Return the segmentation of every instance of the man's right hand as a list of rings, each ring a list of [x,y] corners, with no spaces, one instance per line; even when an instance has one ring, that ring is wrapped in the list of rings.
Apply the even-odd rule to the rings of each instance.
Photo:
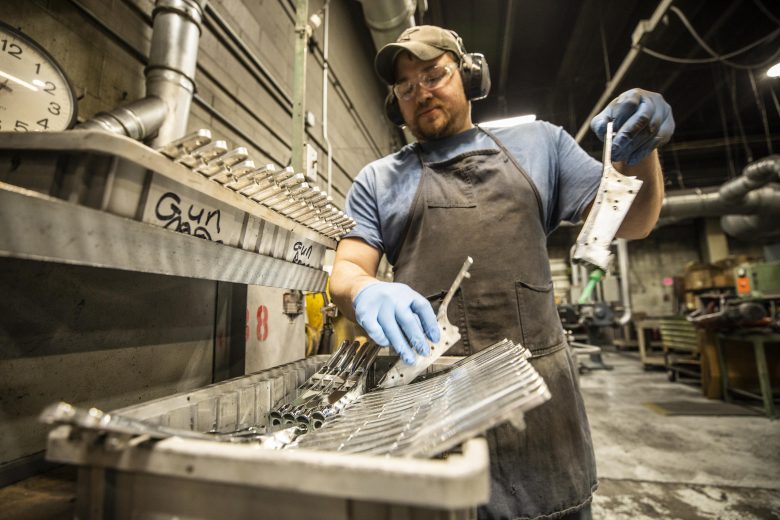
[[[405,284],[382,282],[378,281],[367,285],[360,290],[353,300],[353,307],[357,322],[376,343],[382,346],[391,346],[407,364],[414,364],[415,356],[410,345],[421,355],[425,356],[429,355],[429,346],[426,338],[435,343],[440,340],[440,332],[436,316],[429,301]]]

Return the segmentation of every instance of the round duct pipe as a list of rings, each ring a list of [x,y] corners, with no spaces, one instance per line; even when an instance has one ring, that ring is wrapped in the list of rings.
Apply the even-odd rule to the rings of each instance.
[[[780,180],[780,155],[770,155],[747,165],[743,170],[741,176],[723,184],[719,190],[720,197],[725,201],[732,202],[740,202],[749,193],[765,185],[774,180]]]

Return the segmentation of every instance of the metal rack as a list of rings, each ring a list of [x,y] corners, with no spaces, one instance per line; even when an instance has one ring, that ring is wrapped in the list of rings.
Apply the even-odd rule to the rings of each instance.
[[[4,134],[0,144],[0,216],[5,226],[0,238],[0,255],[4,256],[190,277],[313,291],[324,289],[327,277],[321,266],[325,248],[335,248],[335,240],[193,172],[159,153],[129,138],[94,131],[72,131],[46,134]]]

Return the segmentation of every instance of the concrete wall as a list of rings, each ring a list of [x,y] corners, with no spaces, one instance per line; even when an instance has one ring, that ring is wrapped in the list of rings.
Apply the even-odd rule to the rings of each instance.
[[[224,337],[236,323],[224,310],[244,315],[244,304],[222,302],[217,282],[192,280],[7,259],[0,266],[0,407],[0,483],[5,469],[43,451],[46,429],[35,420],[44,405],[60,399],[110,409],[199,386],[234,373],[233,367],[262,362],[302,355],[305,343],[301,317],[293,323],[278,311],[269,317],[274,330],[295,331],[284,336],[284,342],[299,342],[280,356],[252,353],[246,361],[223,349],[236,343]],[[288,0],[210,0],[203,28],[196,76],[197,92],[192,106],[189,129],[207,128],[233,146],[246,146],[256,163],[273,162],[284,167],[290,162],[292,69],[294,46],[294,4]],[[3,0],[0,20],[21,29],[50,52],[66,72],[77,91],[80,121],[145,95],[143,70],[151,39],[152,0]],[[384,89],[371,69],[374,50],[357,1],[332,0],[330,19],[329,133],[333,151],[333,198],[341,208],[352,180],[364,164],[393,150],[399,134],[383,117]],[[318,187],[326,188],[325,150],[322,128],[322,55],[316,48],[308,57],[306,109],[317,117],[307,139],[319,151]],[[230,27],[247,51],[241,50],[217,20]],[[321,9],[322,0],[310,1],[311,13]],[[322,49],[322,27],[313,34]]]
[[[290,161],[291,96],[293,75],[294,30],[294,10],[289,0],[210,0],[199,47],[199,61],[196,75],[197,93],[192,106],[189,129],[210,128],[216,137],[226,139],[229,144],[247,146],[256,162],[274,162],[285,167]],[[20,28],[50,52],[70,77],[79,98],[79,117],[84,119],[144,95],[143,67],[150,46],[152,0],[4,0],[0,20]],[[349,0],[330,1],[330,22],[329,135],[333,152],[333,198],[341,207],[352,180],[365,163],[391,151],[398,142],[398,133],[385,119],[383,113],[384,88],[373,72],[372,63],[374,51],[368,32],[363,23],[359,3]],[[318,186],[326,186],[325,145],[322,130],[322,68],[323,26],[313,33],[318,46],[308,57],[306,110],[315,114],[316,122],[309,130],[308,140],[319,152]],[[224,21],[246,47],[251,56],[239,49],[217,22],[218,18]],[[310,0],[310,13],[321,9],[322,0]]]

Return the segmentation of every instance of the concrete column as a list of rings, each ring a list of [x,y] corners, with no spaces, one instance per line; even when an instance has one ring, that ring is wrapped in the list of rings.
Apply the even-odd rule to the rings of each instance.
[[[727,237],[723,232],[720,226],[719,219],[715,218],[708,218],[704,220],[704,225],[701,234],[700,239],[703,261],[710,263],[726,258],[729,254]]]

